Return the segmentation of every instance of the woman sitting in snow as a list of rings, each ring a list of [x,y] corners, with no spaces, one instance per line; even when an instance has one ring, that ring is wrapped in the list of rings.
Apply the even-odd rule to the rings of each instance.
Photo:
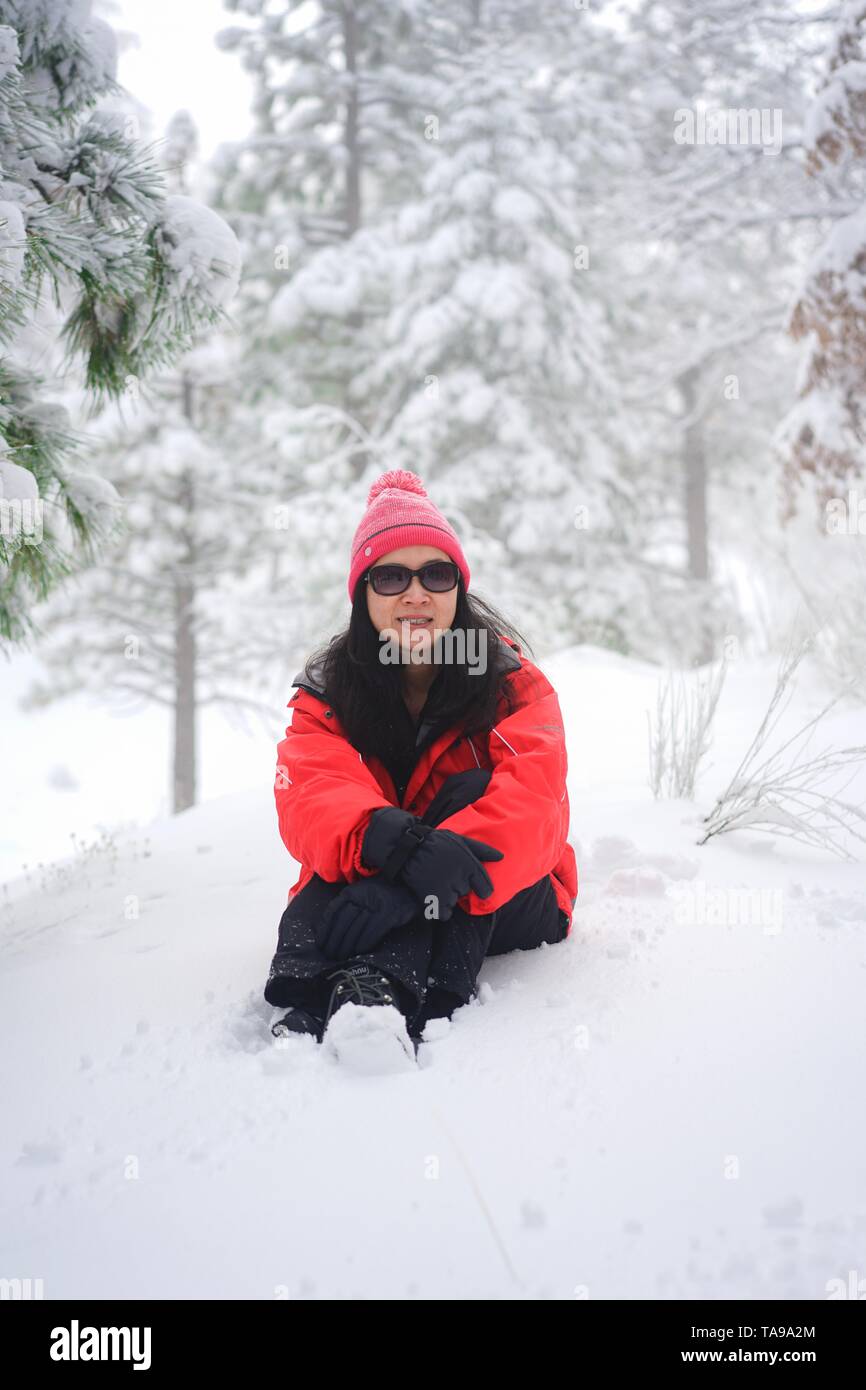
[[[303,1032],[329,1044],[343,1060],[371,1070],[414,1061],[427,1020],[446,1017],[477,994],[477,974],[485,956],[560,942],[569,934],[577,887],[576,862],[570,843],[566,744],[557,694],[539,669],[521,653],[526,640],[488,605],[468,594],[470,571],[457,535],[413,472],[384,473],[373,485],[352,545],[348,586],[352,609],[348,627],[310,660],[293,681],[292,722],[279,746],[275,794],[281,838],[302,869],[279,925],[278,943],[264,993],[269,1004],[292,1008],[272,1029],[276,1036]]]

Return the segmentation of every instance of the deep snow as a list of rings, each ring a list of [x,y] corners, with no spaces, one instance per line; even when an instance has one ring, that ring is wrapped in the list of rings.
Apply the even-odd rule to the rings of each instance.
[[[862,1103],[866,1057],[866,877],[863,865],[745,831],[698,848],[700,821],[750,740],[773,686],[775,660],[736,662],[719,706],[718,734],[694,802],[654,802],[646,783],[646,710],[655,704],[656,670],[591,648],[573,648],[542,664],[559,692],[569,736],[569,791],[581,887],[571,936],[564,944],[486,961],[479,1000],[431,1029],[415,1074],[369,1078],[346,1074],[311,1038],[272,1039],[262,990],[288,888],[298,875],[278,836],[271,780],[119,837],[118,849],[53,865],[41,886],[33,874],[8,885],[2,911],[2,1249],[1,1276],[42,1279],[45,1298],[827,1298],[829,1280],[866,1276],[866,1131]],[[830,717],[823,741],[866,742],[866,712],[852,705]],[[815,713],[826,694],[811,668],[801,677],[793,720]],[[752,921],[732,921],[735,888],[754,889]]]

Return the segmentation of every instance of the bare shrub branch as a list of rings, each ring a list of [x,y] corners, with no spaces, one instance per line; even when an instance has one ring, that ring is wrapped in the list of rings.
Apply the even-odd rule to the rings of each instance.
[[[666,682],[659,684],[654,721],[647,710],[649,751],[649,782],[655,798],[692,798],[699,764],[709,748],[711,727],[727,670],[727,662],[723,659],[717,668],[705,676],[691,677],[688,681],[683,673],[669,672]]]
[[[793,694],[793,676],[814,640],[808,637],[790,641],[780,664],[776,685],[763,720],[732,779],[703,823],[708,827],[699,845],[714,836],[744,827],[791,838],[829,850],[849,860],[855,859],[844,841],[848,835],[866,844],[866,809],[843,800],[842,794],[866,761],[866,745],[826,749],[810,757],[804,756],[819,723],[844,695],[838,693],[819,712],[768,756],[762,756]],[[847,771],[851,774],[840,782],[840,774]]]

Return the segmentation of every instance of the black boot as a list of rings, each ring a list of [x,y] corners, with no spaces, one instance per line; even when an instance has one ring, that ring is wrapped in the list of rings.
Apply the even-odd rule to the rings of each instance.
[[[435,1019],[444,1018],[450,1020],[455,1010],[464,1005],[465,1001],[459,996],[449,991],[440,988],[434,985],[427,988],[424,1003],[413,1021],[413,1030],[420,1037],[429,1021]]]
[[[292,1008],[284,1017],[278,1020],[272,1025],[271,1032],[276,1037],[284,1037],[291,1033],[311,1035],[315,1037],[318,1042],[322,1042],[323,1026],[322,1019],[309,1010],[298,1008]]]
[[[330,995],[324,1015],[323,1032],[336,1011],[347,1001],[362,1005],[392,1005],[405,1017],[408,1034],[417,1055],[421,1035],[413,1026],[419,1012],[417,1002],[406,988],[369,964],[363,962],[355,965],[346,965],[328,973],[325,978],[330,988]]]

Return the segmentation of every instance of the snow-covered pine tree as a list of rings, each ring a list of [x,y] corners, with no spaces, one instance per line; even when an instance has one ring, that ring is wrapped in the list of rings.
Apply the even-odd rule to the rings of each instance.
[[[52,0],[0,0],[0,457],[0,638],[21,642],[38,630],[28,610],[112,534],[117,518],[117,498],[105,480],[84,471],[84,439],[72,430],[64,410],[48,401],[56,380],[44,377],[35,364],[45,357],[45,335],[53,330],[62,339],[68,367],[82,368],[85,384],[97,404],[118,394],[189,347],[199,326],[218,322],[237,286],[240,266],[238,243],[226,223],[205,206],[182,195],[167,196],[156,163],[119,113],[98,102],[117,91],[115,38],[110,26],[91,15],[88,0],[69,5]]]
[[[429,0],[321,0],[314,8],[299,0],[289,0],[274,11],[265,0],[225,0],[229,11],[241,10],[254,23],[225,29],[217,38],[223,48],[237,53],[254,78],[254,129],[245,140],[219,147],[209,197],[233,225],[244,247],[245,277],[243,304],[255,315],[261,346],[248,375],[262,400],[272,391],[301,405],[330,403],[344,409],[347,383],[369,345],[370,304],[362,302],[363,276],[344,256],[346,245],[386,207],[401,202],[415,191],[428,150],[423,124],[436,105],[439,83],[431,60],[442,21]]]
[[[304,515],[282,575],[286,599],[308,572],[319,575],[318,600],[330,615],[342,601],[341,559],[333,560],[332,537],[350,529],[373,476],[398,462],[425,471],[468,535],[496,593],[521,611],[527,592],[540,594],[535,617],[550,641],[560,644],[567,613],[570,635],[625,648],[665,625],[640,565],[622,567],[624,557],[638,554],[648,519],[639,485],[643,459],[632,465],[617,419],[618,393],[606,371],[617,270],[605,262],[599,215],[606,194],[604,149],[624,144],[621,92],[606,77],[612,35],[557,4],[416,3],[393,29],[399,8],[370,3],[325,7],[308,35],[294,14],[294,35],[286,40],[287,16],[264,18],[254,32],[233,30],[226,44],[241,48],[260,83],[257,132],[244,147],[223,152],[220,187],[208,191],[244,240],[249,275],[240,312],[250,330],[247,445],[277,453],[282,492]],[[458,408],[447,431],[444,404],[431,434],[412,415],[443,371]],[[486,274],[488,322],[470,299],[461,305],[459,323],[448,324],[448,298],[459,279],[460,299]],[[478,496],[501,495],[514,545],[504,546],[495,532],[502,521]],[[312,91],[331,92],[334,66],[343,76],[331,106],[312,100]],[[527,301],[495,300],[509,277]],[[399,334],[414,317],[425,342],[419,352],[414,327],[404,343]],[[359,177],[370,194],[355,201],[348,193]],[[495,209],[484,205],[480,185],[499,194]],[[361,224],[350,232],[349,207],[362,208]],[[580,261],[584,247],[597,257],[591,269]],[[376,138],[354,138],[373,120]],[[475,418],[485,391],[488,419]],[[376,40],[389,24],[390,47]],[[280,254],[282,287],[272,268]],[[503,350],[490,352],[500,330]]]
[[[352,378],[379,352],[381,321],[389,306],[378,290],[387,267],[388,249],[372,231],[384,211],[419,191],[422,169],[432,156],[426,135],[442,89],[435,61],[448,20],[430,0],[359,0],[355,3],[283,4],[276,10],[257,0],[226,3],[251,23],[224,31],[218,42],[240,56],[255,81],[254,128],[245,140],[220,147],[207,175],[206,197],[232,225],[244,248],[245,278],[234,312],[246,342],[236,392],[232,445],[241,466],[272,478],[272,505],[283,527],[262,609],[271,610],[287,651],[317,641],[323,622],[338,624],[345,605],[345,543],[366,500],[365,468],[378,472],[389,466],[368,426],[377,402],[349,397]]]
[[[586,639],[625,649],[653,626],[644,578],[630,562],[646,524],[643,502],[623,468],[630,453],[618,412],[618,384],[610,372],[617,269],[599,234],[606,192],[604,149],[607,141],[629,142],[622,120],[622,94],[607,79],[617,38],[586,14],[515,0],[497,3],[445,5],[459,39],[437,62],[447,77],[419,196],[383,218],[374,231],[379,243],[380,297],[389,304],[380,352],[352,381],[351,407],[375,401],[373,429],[392,465],[419,469],[464,533],[476,557],[476,584],[533,627],[542,647]]]

